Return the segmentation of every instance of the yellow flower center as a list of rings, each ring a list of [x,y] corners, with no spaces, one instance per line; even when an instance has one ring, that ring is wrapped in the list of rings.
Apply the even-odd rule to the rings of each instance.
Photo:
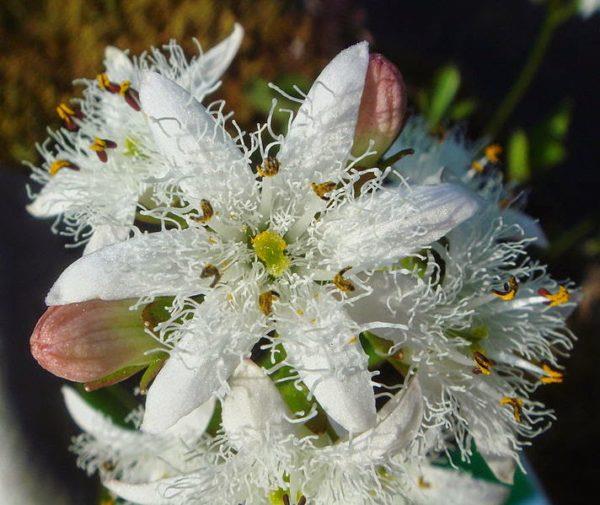
[[[276,277],[281,276],[289,267],[291,262],[289,258],[285,253],[285,249],[287,248],[287,244],[281,236],[273,231],[267,230],[256,235],[252,240],[252,245],[257,256],[265,265],[268,273]]]

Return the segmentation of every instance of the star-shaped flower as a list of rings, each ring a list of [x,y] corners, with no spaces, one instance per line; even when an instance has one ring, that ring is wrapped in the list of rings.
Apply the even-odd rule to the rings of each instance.
[[[157,147],[168,163],[181,206],[163,209],[166,222],[176,223],[180,229],[142,235],[81,258],[65,271],[48,294],[47,303],[53,305],[96,299],[115,300],[133,297],[174,296],[176,309],[162,336],[173,351],[148,392],[143,430],[161,433],[214,395],[224,396],[228,388],[227,380],[242,358],[248,356],[258,342],[283,345],[286,360],[333,421],[350,433],[361,433],[373,426],[376,416],[372,377],[358,335],[381,324],[376,319],[358,324],[345,309],[356,286],[365,285],[376,270],[395,268],[402,259],[430,245],[477,212],[478,199],[454,184],[393,188],[382,186],[389,170],[357,170],[359,159],[350,156],[369,60],[367,43],[358,44],[340,53],[322,72],[291,122],[286,136],[274,135],[269,124],[252,137],[252,149],[240,151],[240,134],[234,141],[225,130],[222,118],[216,120],[186,90],[164,77],[149,71],[142,76],[140,91],[141,109],[147,114]],[[250,156],[257,151],[262,157],[256,178],[250,167]],[[264,146],[266,134],[272,134],[273,140]]]
[[[102,247],[128,238],[132,230],[137,208],[155,206],[156,183],[165,173],[165,169],[156,158],[153,148],[154,142],[144,115],[140,111],[139,87],[141,72],[152,70],[174,80],[199,101],[219,86],[219,80],[238,50],[243,34],[242,27],[236,24],[231,35],[215,47],[188,62],[180,46],[172,41],[165,47],[166,54],[156,49],[138,58],[131,58],[124,52],[114,47],[107,48],[105,58],[105,71],[95,80],[77,81],[85,86],[84,97],[75,104],[61,104],[58,108],[59,114],[65,121],[65,128],[51,133],[51,137],[38,148],[45,162],[41,168],[33,167],[32,180],[44,186],[28,207],[29,212],[36,217],[56,217],[56,225],[62,222],[61,233],[73,236],[77,242],[88,241],[85,252],[89,253]]]

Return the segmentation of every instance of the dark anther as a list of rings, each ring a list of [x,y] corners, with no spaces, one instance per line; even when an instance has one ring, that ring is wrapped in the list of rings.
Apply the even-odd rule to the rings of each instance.
[[[203,269],[200,275],[201,279],[213,277],[214,278],[212,282],[209,287],[214,288],[219,281],[221,277],[221,275],[217,267],[211,264],[207,264]]]

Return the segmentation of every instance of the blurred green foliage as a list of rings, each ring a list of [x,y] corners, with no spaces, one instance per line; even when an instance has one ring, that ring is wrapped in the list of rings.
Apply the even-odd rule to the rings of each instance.
[[[531,178],[542,171],[556,166],[565,161],[567,154],[567,149],[565,144],[571,120],[572,106],[570,102],[566,100],[545,119],[527,131],[521,128],[514,131],[510,134],[507,144],[507,172],[510,180],[519,183],[525,183],[530,182]]]

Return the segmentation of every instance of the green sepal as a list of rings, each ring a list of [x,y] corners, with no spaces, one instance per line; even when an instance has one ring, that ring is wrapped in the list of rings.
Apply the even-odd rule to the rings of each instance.
[[[360,334],[360,338],[361,344],[369,359],[369,368],[374,369],[379,367],[385,362],[389,363],[397,372],[404,376],[408,373],[409,367],[397,354],[390,354],[390,350],[393,346],[393,342],[389,340],[380,337],[371,332],[366,331]]]
[[[145,394],[149,388],[150,382],[152,382],[156,376],[160,371],[168,358],[168,354],[162,352],[157,354],[151,363],[147,367],[145,371],[140,380],[139,386],[141,391]]]
[[[89,392],[109,386],[125,380],[135,374],[144,369],[146,365],[136,365],[132,366],[127,366],[120,369],[99,379],[85,383],[85,390]]]
[[[145,326],[152,329],[156,327],[158,323],[166,321],[170,318],[170,314],[169,309],[173,301],[174,297],[157,297],[142,310],[141,316]]]

